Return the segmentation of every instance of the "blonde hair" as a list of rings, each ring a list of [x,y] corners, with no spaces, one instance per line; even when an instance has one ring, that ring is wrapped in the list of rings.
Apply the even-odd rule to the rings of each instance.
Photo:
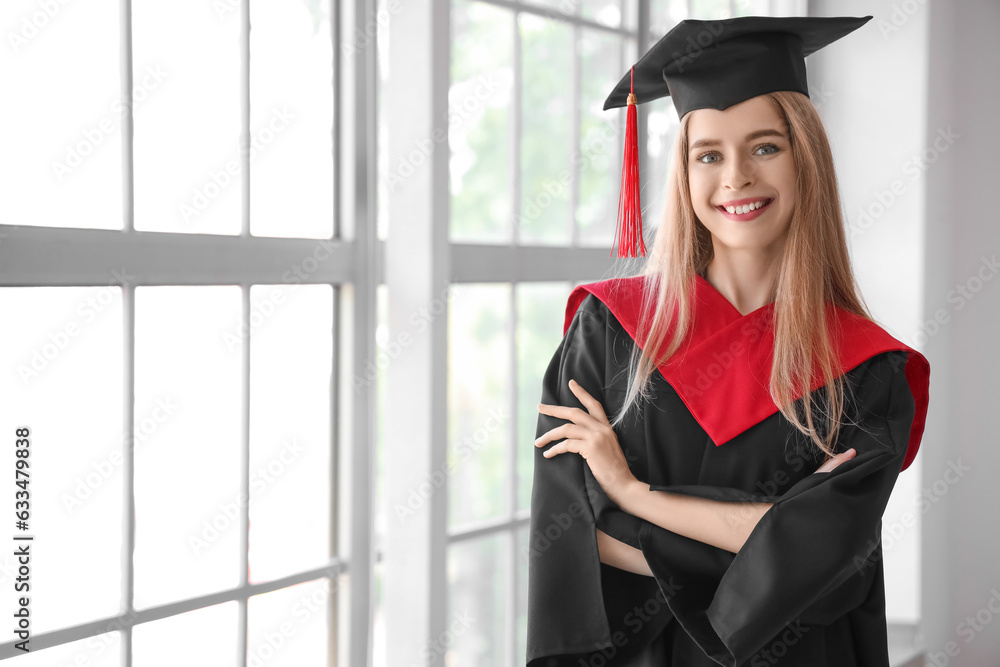
[[[771,296],[774,345],[769,392],[783,416],[831,457],[844,411],[844,382],[838,368],[828,329],[830,323],[826,303],[868,319],[872,318],[860,295],[850,262],[832,155],[823,123],[811,101],[802,93],[783,91],[766,94],[787,125],[796,174],[794,209]],[[645,298],[658,293],[656,303],[642,303],[640,328],[651,332],[643,349],[635,345],[629,366],[628,387],[622,408],[611,424],[618,425],[638,399],[650,397],[650,377],[655,368],[677,351],[690,329],[692,313],[691,288],[696,274],[704,271],[714,256],[711,234],[694,214],[688,182],[688,125],[689,113],[680,122],[668,178],[666,207],[653,246],[641,269]],[[815,369],[824,381],[826,406],[824,421],[814,420],[810,391],[815,376],[804,377],[803,369]],[[666,340],[676,308],[677,319],[671,338]],[[798,395],[801,399],[802,416],[796,408]]]

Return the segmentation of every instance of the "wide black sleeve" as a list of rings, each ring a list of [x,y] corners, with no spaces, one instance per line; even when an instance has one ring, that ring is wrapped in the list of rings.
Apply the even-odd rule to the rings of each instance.
[[[548,459],[541,454],[560,440],[541,448],[535,447],[528,542],[527,665],[588,665],[593,657],[605,665],[623,664],[662,630],[671,617],[655,577],[635,574],[601,563],[596,538],[597,527],[638,549],[641,520],[618,509],[599,487],[583,457],[570,452]],[[580,306],[544,374],[540,403],[584,408],[566,384],[572,377],[606,407],[607,310],[590,294]],[[568,421],[540,413],[536,431],[536,437]]]
[[[680,582],[680,592],[668,600],[672,613],[689,636],[717,663],[728,666],[741,665],[791,623],[828,623],[864,602],[881,566],[872,568],[873,558],[879,559],[881,518],[905,456],[915,405],[904,371],[906,352],[892,351],[877,355],[860,366],[852,399],[854,423],[842,426],[836,450],[856,449],[857,455],[831,472],[809,474],[774,501],[737,554],[727,554],[644,521],[638,537],[645,557],[660,586]]]

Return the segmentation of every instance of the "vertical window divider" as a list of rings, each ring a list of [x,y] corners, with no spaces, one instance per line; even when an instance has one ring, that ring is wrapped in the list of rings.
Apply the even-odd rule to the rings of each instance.
[[[518,441],[518,374],[516,333],[518,329],[517,293],[518,281],[511,281],[509,290],[508,347],[509,381],[507,395],[508,408],[510,416],[506,421],[507,450],[506,455],[507,473],[506,477],[507,487],[506,501],[511,529],[507,531],[507,543],[508,565],[505,578],[506,612],[504,620],[504,664],[517,664],[513,653],[518,644],[516,623],[518,592],[517,527],[513,522],[517,513],[519,480],[517,467],[519,442]]]
[[[351,365],[344,363],[343,356],[355,352],[344,345],[343,322],[345,318],[343,292],[340,284],[331,283],[332,291],[331,306],[333,317],[332,321],[329,436],[330,462],[328,482],[330,510],[329,519],[329,561],[338,565],[328,578],[325,590],[329,592],[327,603],[327,667],[339,664],[338,650],[344,641],[350,642],[349,650],[355,655],[364,655],[369,659],[370,631],[367,635],[363,653],[357,650],[355,637],[341,637],[340,628],[344,626],[340,618],[342,604],[340,586],[346,577],[341,559],[341,529],[340,513],[344,504],[350,509],[350,503],[343,501],[338,477],[341,467],[340,461],[344,439],[340,437],[342,395],[339,389],[344,369]],[[332,239],[343,239],[341,220],[341,170],[347,160],[342,160],[341,117],[344,110],[340,49],[336,48],[342,35],[341,4],[340,0],[329,0],[332,53],[332,66],[333,124],[332,131],[333,167],[333,220]],[[363,607],[368,615],[366,621],[370,629],[373,625],[374,604]],[[373,132],[376,136],[374,158],[377,163],[377,117]],[[375,480],[373,472],[367,484],[374,486]],[[369,566],[370,580],[374,580],[374,568]],[[374,427],[370,433],[373,443],[376,435]],[[369,563],[374,562],[370,551],[367,555]],[[378,105],[376,101],[372,108],[377,115]],[[369,251],[368,257],[377,258],[377,254]],[[378,91],[373,90],[372,99],[377,99]],[[375,76],[373,89],[377,87],[378,80]],[[377,293],[377,280],[372,292]],[[377,238],[377,230],[369,236]],[[373,402],[372,413],[377,409]],[[356,233],[354,243],[359,242]]]
[[[341,441],[338,432],[341,422],[341,399],[340,383],[344,369],[350,365],[343,363],[343,355],[349,353],[344,344],[343,322],[345,306],[342,297],[342,287],[338,284],[333,284],[331,305],[333,316],[332,339],[332,356],[330,386],[330,426],[328,446],[330,450],[329,487],[330,493],[329,562],[336,563],[337,568],[333,570],[327,582],[328,600],[328,624],[327,633],[328,667],[338,664],[337,650],[344,638],[339,636],[340,621],[339,617],[341,606],[339,588],[345,577],[343,563],[340,557],[342,496],[338,479],[340,469]],[[371,433],[374,442],[375,433],[374,428]]]
[[[392,411],[385,423],[385,462],[383,478],[387,507],[406,502],[407,495],[443,473],[441,485],[434,483],[419,510],[385,531],[383,555],[383,609],[387,636],[386,665],[405,665],[416,660],[427,667],[443,667],[445,658],[440,643],[449,631],[447,603],[448,455],[448,304],[420,330],[415,330],[407,317],[451,294],[452,280],[449,236],[450,204],[448,173],[448,149],[432,151],[424,168],[417,169],[396,188],[388,188],[389,232],[384,248],[385,285],[389,293],[389,337],[412,330],[412,343],[385,368],[386,400]],[[388,159],[409,153],[417,143],[436,136],[447,136],[448,123],[451,50],[451,0],[407,0],[394,16],[389,41],[389,67],[394,78],[386,94]],[[348,663],[353,667],[370,664],[360,660]],[[368,456],[368,441],[360,443]],[[368,164],[375,167],[374,152]]]
[[[240,494],[238,498],[243,500],[239,505],[239,586],[244,590],[238,601],[236,664],[240,667],[246,667],[248,652],[248,606],[247,587],[249,582],[249,512],[250,424],[250,356],[251,332],[248,325],[241,349],[241,413]],[[241,123],[239,143],[240,154],[241,238],[250,237],[250,162],[249,158],[250,140],[250,11],[249,0],[242,0],[239,7],[238,18],[240,22],[239,40],[240,62],[240,107]],[[241,283],[242,322],[250,323],[250,304],[251,282]]]
[[[128,101],[122,105],[122,150],[123,230],[126,234],[134,231],[134,137],[132,88],[133,84],[132,45],[131,0],[120,0],[120,28],[122,37],[120,56],[121,88],[121,99]]]
[[[122,603],[120,611],[125,621],[121,626],[121,664],[125,667],[132,667],[132,631],[135,614],[134,607],[135,504],[134,482],[135,476],[134,443],[135,374],[134,370],[135,352],[135,285],[125,281],[122,286],[123,356],[123,450],[122,472],[123,478],[123,505],[122,509],[123,527],[122,552]]]
[[[372,499],[375,459],[368,446],[376,434],[375,424],[376,396],[370,383],[355,393],[346,372],[359,372],[366,360],[376,358],[376,305],[380,248],[377,238],[377,110],[375,84],[377,80],[376,57],[372,44],[357,44],[355,40],[365,34],[366,24],[377,16],[377,0],[352,0],[338,3],[337,44],[360,46],[348,57],[333,56],[339,73],[336,80],[344,93],[337,98],[339,147],[343,150],[336,176],[341,182],[339,205],[344,225],[339,231],[350,241],[358,261],[350,282],[341,286],[336,304],[337,329],[345,345],[339,345],[345,358],[350,358],[351,368],[334,381],[341,382],[339,396],[345,400],[333,439],[337,444],[337,486],[332,490],[339,500],[335,502],[337,537],[346,566],[346,586],[331,585],[330,619],[337,627],[331,639],[330,665],[371,665],[374,586],[374,562],[371,547]],[[397,13],[393,25],[404,25]]]
[[[520,12],[516,10],[511,12],[513,36],[512,43],[512,54],[513,76],[511,115],[509,120],[510,134],[510,158],[509,169],[512,203],[510,220],[511,230],[510,237],[512,246],[518,246],[520,242],[520,228],[522,197],[521,193],[522,187],[520,162],[521,158],[522,112],[522,70],[521,43],[519,26]]]
[[[239,531],[239,548],[240,570],[239,585],[243,590],[238,602],[239,606],[237,636],[237,666],[246,667],[248,647],[248,607],[249,563],[249,516],[250,432],[250,368],[251,340],[250,327],[246,326],[246,333],[241,350],[241,418],[240,491],[238,502],[240,514]],[[252,285],[248,282],[241,285],[242,322],[250,323],[251,314],[250,293]]]
[[[332,136],[333,182],[332,186],[333,212],[332,239],[343,239],[341,219],[341,181],[340,174],[345,162],[341,159],[342,143],[341,135],[342,93],[341,50],[335,47],[340,44],[341,16],[341,0],[327,0],[331,13],[330,23],[332,51],[332,73],[333,117]],[[373,131],[376,135],[376,146],[377,146],[378,118],[375,118]],[[382,94],[378,89],[378,79],[376,75],[373,86],[377,95]],[[377,115],[378,105],[376,101],[374,111]]]
[[[134,418],[135,408],[135,306],[136,284],[124,281],[122,285],[123,369],[123,449],[122,560],[121,601],[120,612],[124,618],[121,630],[120,654],[122,667],[132,667],[132,650],[134,606],[135,500]],[[123,233],[128,234],[134,233],[134,158],[132,18],[131,0],[120,0],[120,18],[121,46],[120,53],[121,99],[128,101],[122,105],[121,152],[122,165]]]
[[[239,42],[240,60],[240,88],[241,122],[239,145],[240,159],[240,192],[242,204],[241,237],[246,237],[250,236],[250,128],[250,15],[249,0],[241,0],[239,14],[240,26]]]
[[[582,98],[581,89],[582,27],[576,23],[572,27],[573,35],[573,46],[570,69],[572,103],[570,111],[571,123],[570,135],[571,139],[571,147],[568,166],[569,174],[569,213],[567,222],[569,226],[569,247],[579,247],[579,233],[577,221],[577,209],[579,201],[579,182],[576,158],[580,153],[581,104]],[[580,10],[579,4],[577,10],[578,14]]]

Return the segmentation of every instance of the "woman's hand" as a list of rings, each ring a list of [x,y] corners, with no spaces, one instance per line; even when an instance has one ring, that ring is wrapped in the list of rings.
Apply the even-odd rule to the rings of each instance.
[[[638,481],[632,473],[619,443],[600,402],[595,399],[574,380],[569,380],[569,387],[588,411],[564,406],[539,404],[538,409],[541,413],[568,420],[573,423],[564,424],[548,431],[535,441],[536,447],[542,447],[554,440],[565,439],[542,454],[548,459],[565,452],[578,453],[585,459],[595,478],[609,498],[618,505],[623,490]]]
[[[814,473],[830,472],[842,463],[854,457],[856,453],[856,449],[852,448],[846,451],[836,455],[819,467]]]

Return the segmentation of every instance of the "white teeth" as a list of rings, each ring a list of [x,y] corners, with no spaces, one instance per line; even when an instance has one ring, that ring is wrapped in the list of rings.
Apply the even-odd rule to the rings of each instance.
[[[764,200],[738,206],[728,206],[724,207],[727,212],[731,214],[744,214],[750,211],[755,210],[763,206]]]

